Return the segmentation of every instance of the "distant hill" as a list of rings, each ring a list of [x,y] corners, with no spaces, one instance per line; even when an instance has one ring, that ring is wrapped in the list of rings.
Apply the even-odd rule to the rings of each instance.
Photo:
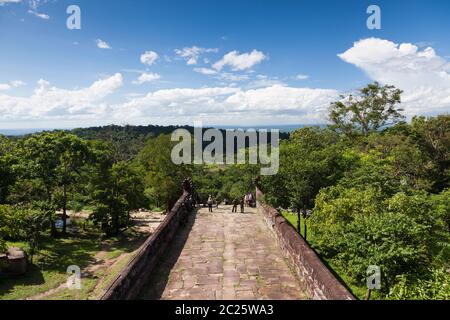
[[[171,134],[178,129],[185,129],[192,134],[194,133],[194,127],[190,126],[157,126],[153,125],[143,126],[136,126],[128,125],[124,126],[112,125],[99,127],[79,128],[67,131],[87,140],[100,140],[110,142],[114,144],[124,159],[129,159],[135,156],[144,146],[146,141],[150,138],[156,137],[162,134]],[[280,132],[280,139],[286,139],[289,137],[289,133],[285,132]],[[224,138],[225,136],[225,129],[218,129],[222,131]],[[204,147],[210,143],[208,142],[204,142]],[[203,128],[204,132],[210,128]],[[270,132],[268,136],[270,137]]]
[[[159,136],[161,134],[171,134],[178,129],[185,129],[194,134],[194,127],[190,126],[161,126],[155,125],[139,126],[127,125],[123,126],[115,125],[70,129],[62,130],[74,134],[81,138],[88,140],[99,140],[109,142],[116,146],[120,159],[125,160],[133,158],[144,146],[148,139]],[[14,136],[15,138],[40,132],[48,131],[49,132],[58,130],[33,129],[23,130],[0,130],[0,133],[8,136]],[[289,132],[304,126],[297,126],[254,127],[255,130],[262,129],[280,129],[280,139],[285,139],[289,138]],[[242,127],[223,127],[219,129],[225,138],[225,129],[250,129]],[[210,143],[204,142],[204,147]],[[204,131],[210,128],[203,128]],[[269,137],[270,140],[270,132]]]

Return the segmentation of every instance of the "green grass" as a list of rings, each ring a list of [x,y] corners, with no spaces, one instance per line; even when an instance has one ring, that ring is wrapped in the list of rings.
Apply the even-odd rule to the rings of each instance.
[[[282,211],[281,213],[286,220],[297,230],[297,225],[298,219],[297,214],[292,214],[286,211]],[[302,237],[305,237],[304,230],[305,220],[306,219],[302,218],[300,220],[301,233]],[[310,230],[308,228],[307,233],[308,239],[311,235]]]
[[[92,229],[85,231],[80,230],[76,235],[68,235],[64,238],[56,239],[46,236],[38,253],[34,258],[34,263],[25,275],[16,277],[0,276],[0,300],[11,300],[24,299],[41,294],[58,287],[66,281],[68,276],[66,272],[68,266],[74,265],[79,266],[82,270],[95,262],[95,256],[101,250],[106,251],[102,258],[107,260],[117,258],[124,253],[129,253],[133,251],[140,245],[142,238],[131,228],[121,236],[102,241],[100,233]],[[106,268],[99,268],[91,277],[82,277],[82,290],[76,290],[63,289],[45,297],[45,299],[69,299],[74,300],[91,298],[100,292],[93,292],[100,278],[104,276]],[[131,258],[131,256],[122,260],[110,270],[106,276],[106,281],[112,280]],[[22,242],[9,242],[8,246],[15,246],[27,250],[27,245]]]
[[[36,295],[57,287],[67,279],[66,271],[68,266],[72,265],[76,265],[82,268],[93,262],[94,257],[96,253],[100,248],[100,242],[98,235],[90,233],[82,233],[76,237],[70,236],[63,239],[53,239],[48,236],[44,240],[38,254],[34,258],[34,263],[25,275],[17,277],[12,277],[0,276],[0,299],[22,299]],[[26,250],[28,246],[21,242],[9,242],[8,245],[22,248]]]

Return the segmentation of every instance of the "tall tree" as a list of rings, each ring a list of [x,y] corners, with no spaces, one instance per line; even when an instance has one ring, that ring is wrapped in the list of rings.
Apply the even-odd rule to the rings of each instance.
[[[15,183],[16,175],[13,169],[13,165],[17,162],[14,158],[15,145],[11,140],[5,137],[0,135],[0,204],[5,203],[8,195],[10,191],[10,187]]]
[[[90,158],[90,150],[87,142],[71,134],[63,134],[58,135],[57,143],[58,143],[59,164],[57,168],[58,180],[58,184],[62,189],[62,202],[61,204],[63,212],[63,233],[66,233],[67,223],[67,209],[68,189],[77,179],[80,175],[81,168],[87,163]]]
[[[59,204],[63,211],[63,233],[66,233],[66,222],[67,198],[68,188],[75,182],[81,168],[87,161],[90,153],[88,143],[74,135],[63,132],[55,132],[30,136],[21,142],[20,156],[23,160],[23,164],[26,178],[39,181],[39,184],[43,186],[45,193],[44,197],[49,204],[54,204],[57,200],[54,195],[58,190],[62,190],[62,196]],[[34,199],[28,199],[29,202]]]
[[[341,100],[332,103],[329,110],[329,120],[333,123],[333,127],[347,134],[358,133],[366,136],[371,132],[376,131],[385,126],[394,124],[400,121],[404,118],[401,113],[402,109],[396,107],[401,103],[401,90],[389,85],[381,86],[377,81],[361,89],[360,88],[358,95],[341,96]]]
[[[113,236],[118,234],[121,229],[128,226],[130,219],[130,210],[139,208],[143,203],[143,193],[144,189],[141,178],[138,173],[129,163],[123,162],[114,163],[110,167],[106,161],[100,167],[98,172],[93,180],[93,190],[92,195],[94,202],[95,209],[91,217],[95,224],[99,224],[103,232],[108,236]]]
[[[190,176],[191,168],[189,165],[177,165],[172,161],[171,156],[172,149],[175,144],[171,139],[169,135],[161,135],[156,138],[149,139],[144,148],[137,157],[137,160],[141,166],[145,176],[145,180],[146,194],[156,201],[159,204],[163,204],[168,211],[175,203],[181,194],[182,190],[181,183],[186,177]]]

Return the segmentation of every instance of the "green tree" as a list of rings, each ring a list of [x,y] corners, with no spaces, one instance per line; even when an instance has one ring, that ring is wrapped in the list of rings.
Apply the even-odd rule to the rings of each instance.
[[[307,209],[311,209],[314,205],[315,198],[320,189],[336,182],[342,174],[341,170],[342,154],[343,145],[338,135],[330,130],[324,130],[317,127],[312,128],[305,128],[298,130],[293,133],[288,141],[283,141],[280,148],[280,167],[279,174],[275,176],[263,177],[262,182],[264,189],[266,200],[273,204],[286,208],[289,207],[295,209],[298,213],[302,212],[304,216]]]
[[[449,236],[436,204],[426,193],[418,192],[410,195],[400,192],[389,198],[385,198],[383,194],[374,187],[356,188],[348,189],[341,186],[335,186],[322,191],[317,198],[313,216],[311,221],[314,232],[313,246],[319,250],[324,256],[332,260],[337,264],[356,282],[362,284],[365,278],[365,273],[369,265],[377,265],[381,268],[386,285],[384,289],[386,294],[390,286],[395,284],[397,275],[424,274],[429,267],[434,264],[442,265],[441,258],[448,254],[440,254],[443,249],[438,243],[449,243]]]
[[[403,119],[401,113],[402,109],[397,108],[397,104],[401,103],[401,97],[402,91],[392,86],[381,86],[378,82],[374,82],[366,87],[359,90],[358,95],[341,96],[341,100],[331,104],[329,111],[329,118],[333,125],[332,127],[341,131],[347,134],[358,133],[366,135],[383,127],[394,124]]]
[[[67,221],[67,212],[68,190],[77,180],[81,176],[80,169],[90,160],[91,154],[88,143],[74,135],[68,134],[60,134],[57,141],[58,147],[59,163],[56,169],[58,185],[62,190],[62,195],[61,204],[63,212],[62,218],[63,222],[63,228],[62,232],[66,234]]]
[[[14,158],[15,148],[15,144],[9,139],[5,137],[0,135],[0,203],[6,203],[6,200],[11,190],[10,191],[11,186],[15,183],[16,178],[16,174],[13,169],[13,165],[15,165],[16,161]]]
[[[179,197],[182,193],[182,181],[191,174],[191,168],[187,165],[177,165],[173,163],[171,157],[172,149],[175,145],[175,142],[172,143],[170,135],[161,135],[156,138],[149,139],[143,149],[139,154],[136,160],[141,167],[141,172],[145,175],[144,180],[146,192],[156,203],[157,207],[163,206],[168,210],[174,205]]]
[[[444,189],[449,187],[450,175],[450,115],[438,115],[440,116],[430,118],[420,117],[413,118],[409,132],[411,138],[422,152],[425,155],[429,158],[434,167],[428,170],[428,178],[432,183],[431,187],[434,192],[438,193]]]
[[[1,221],[0,233],[7,239],[15,241],[25,241],[28,246],[28,255],[31,263],[36,252],[40,247],[43,238],[50,228],[54,217],[55,208],[48,206],[47,202],[36,202],[27,206],[10,206],[4,205],[0,206],[0,223]]]
[[[93,186],[92,197],[95,208],[93,214],[89,217],[94,223],[100,225],[101,229],[108,237],[117,235],[122,229],[128,227],[130,220],[130,211],[139,208],[143,203],[143,198],[144,190],[142,180],[138,174],[137,170],[128,163],[124,162],[112,163],[105,158],[99,168],[98,172],[93,180]]]
[[[90,149],[88,143],[74,135],[63,132],[54,132],[34,135],[24,139],[20,143],[20,148],[18,155],[21,160],[23,174],[21,178],[21,183],[18,189],[22,189],[20,202],[30,202],[38,200],[45,200],[49,206],[56,204],[63,210],[63,233],[66,233],[66,226],[68,193],[70,189],[77,181],[80,176],[80,171],[90,158]],[[43,194],[40,193],[42,188]]]

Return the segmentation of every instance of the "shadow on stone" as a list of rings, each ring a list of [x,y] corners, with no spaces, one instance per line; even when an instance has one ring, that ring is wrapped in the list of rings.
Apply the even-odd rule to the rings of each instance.
[[[189,236],[191,230],[195,222],[197,214],[197,209],[189,215],[185,224],[179,229],[179,233],[177,234],[169,245],[167,252],[164,256],[158,263],[154,271],[149,277],[148,281],[141,291],[138,299],[143,300],[160,300],[163,293],[168,283],[171,270],[177,261],[182,251]]]

